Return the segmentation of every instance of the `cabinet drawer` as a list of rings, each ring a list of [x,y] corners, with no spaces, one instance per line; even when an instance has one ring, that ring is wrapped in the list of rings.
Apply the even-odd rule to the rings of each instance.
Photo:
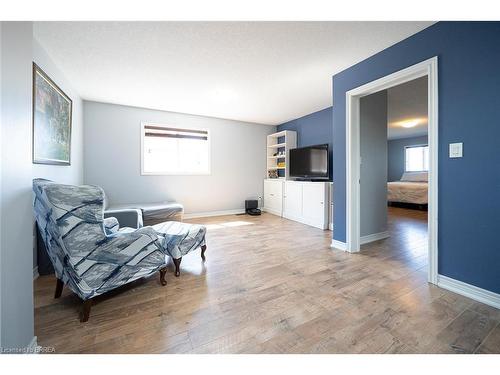
[[[283,183],[280,181],[267,181],[267,179],[264,183],[264,194],[266,195],[273,196],[281,198],[283,193]]]
[[[264,206],[265,210],[280,216],[282,215],[283,197],[283,185],[282,181],[278,180],[264,180]]]

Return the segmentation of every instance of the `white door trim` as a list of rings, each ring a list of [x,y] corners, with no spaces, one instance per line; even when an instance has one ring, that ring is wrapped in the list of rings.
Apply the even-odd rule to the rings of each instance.
[[[424,76],[428,76],[428,121],[429,155],[430,160],[429,171],[429,191],[428,232],[429,250],[428,281],[437,285],[438,247],[438,163],[438,58],[434,57],[346,92],[346,247],[348,252],[358,252],[360,248],[360,133],[359,115],[360,98]]]

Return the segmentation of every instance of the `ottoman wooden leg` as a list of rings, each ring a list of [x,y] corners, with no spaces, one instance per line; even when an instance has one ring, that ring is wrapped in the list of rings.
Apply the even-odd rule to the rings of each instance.
[[[201,257],[204,262],[206,258],[205,256],[206,246],[206,245],[202,245],[204,246],[201,246]]]
[[[173,259],[173,260],[175,267],[175,276],[178,277],[180,276],[180,266],[182,258],[182,257],[178,259]]]
[[[160,282],[162,286],[163,286],[167,285],[167,281],[166,281],[165,277],[167,270],[167,268],[163,268],[161,269],[160,270]]]
[[[63,280],[61,280],[57,278],[56,281],[56,288],[54,296],[55,300],[56,299],[60,297],[62,293],[64,285],[62,281]]]
[[[89,319],[90,312],[92,304],[92,300],[90,299],[86,300],[85,300],[82,305],[82,312],[80,322],[87,322]]]

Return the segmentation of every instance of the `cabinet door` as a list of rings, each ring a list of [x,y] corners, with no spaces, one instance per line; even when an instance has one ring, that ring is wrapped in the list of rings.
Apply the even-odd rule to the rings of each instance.
[[[312,183],[303,185],[303,192],[302,201],[303,203],[302,208],[304,220],[312,225],[326,229],[327,225],[326,220],[328,207],[327,206],[327,198],[326,184],[322,183]]]
[[[271,213],[281,216],[282,214],[282,202],[283,192],[282,194],[283,185],[282,181],[272,181],[264,180],[264,206],[265,210]]]
[[[283,210],[284,216],[293,219],[299,219],[302,215],[302,184],[295,182],[290,182],[286,181],[285,184],[284,201],[284,205]]]

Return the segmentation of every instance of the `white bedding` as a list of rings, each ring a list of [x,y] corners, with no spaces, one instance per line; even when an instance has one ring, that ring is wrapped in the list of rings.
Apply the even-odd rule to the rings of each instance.
[[[397,181],[387,183],[388,201],[391,202],[409,203],[420,204],[428,204],[428,182],[417,182]]]

